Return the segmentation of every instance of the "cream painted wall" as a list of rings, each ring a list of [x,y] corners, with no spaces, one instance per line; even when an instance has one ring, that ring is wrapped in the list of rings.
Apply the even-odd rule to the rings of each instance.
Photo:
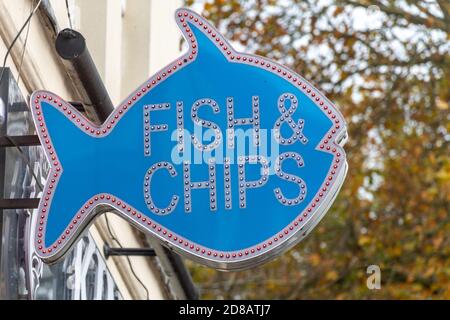
[[[86,38],[89,49],[104,81],[111,98],[116,105],[154,72],[161,68],[179,55],[179,42],[181,35],[174,21],[174,10],[181,5],[182,0],[127,0],[69,0],[73,17],[74,27],[83,33]],[[55,53],[52,42],[42,24],[42,20],[35,16],[31,22],[29,37],[22,69],[22,80],[20,87],[25,97],[37,89],[45,89],[57,93],[67,100],[76,100],[71,83],[66,75],[60,59]],[[6,49],[29,13],[31,0],[1,0],[0,5],[0,56],[4,56]],[[125,257],[109,258],[107,264],[124,298],[129,299],[145,299],[145,292],[132,274]],[[135,270],[150,292],[150,299],[163,299],[164,291],[148,259],[136,257],[131,259]],[[116,216],[109,214],[112,228],[124,247],[141,247],[141,242],[132,226]],[[59,0],[49,0],[61,29],[69,26],[65,1]],[[90,230],[99,247],[101,249],[105,240],[111,243],[104,221],[101,217]],[[23,44],[25,32],[17,42],[7,63],[16,77]]]
[[[122,41],[122,19],[121,0],[117,0],[113,1],[109,0],[101,0],[103,1],[107,1],[107,9],[106,13],[107,17],[106,22],[106,32],[105,39],[106,37],[105,58],[105,76],[104,80],[113,104],[117,105],[122,101],[121,90],[121,82],[122,78],[121,71]]]
[[[180,54],[179,46],[181,35],[174,21],[174,11],[183,4],[181,0],[95,0],[73,0],[73,19],[76,28],[83,33],[89,45],[89,49],[104,81],[114,105],[118,105],[123,100],[152,74],[176,58]]]
[[[71,7],[72,11],[71,13],[73,22],[75,23],[74,28],[82,33],[86,40],[90,52],[96,64],[98,71],[103,78],[105,77],[106,53],[107,31],[106,33],[107,23],[107,6],[108,0],[98,0],[94,1],[90,0],[74,0]],[[64,7],[61,11],[67,11]]]
[[[152,1],[144,0],[134,0],[130,1],[126,1],[125,9],[123,19],[122,40],[122,88],[121,86],[123,100],[142,83],[149,77],[148,67],[150,63],[150,33],[152,22],[149,18]]]
[[[150,33],[150,62],[148,68],[149,73],[153,74],[171,62],[180,55],[180,48],[181,32],[178,28],[175,22],[175,9],[182,7],[183,1],[179,0],[168,0],[162,1],[152,0],[151,2],[150,15],[151,26]]]
[[[174,13],[177,8],[181,7],[183,2],[180,0],[151,1],[147,0],[125,0],[122,35],[122,97],[124,99],[142,83],[148,78],[180,55],[179,44],[182,36],[175,23],[174,17]]]
[[[22,67],[22,72],[27,75],[23,79],[27,91],[23,91],[25,96],[38,88],[43,88],[57,92],[69,100],[73,99],[72,93],[67,83],[67,79],[62,69],[62,65],[59,58],[55,53],[52,46],[49,45],[47,36],[40,20],[35,16],[31,21],[28,43]],[[7,48],[26,19],[30,11],[30,0],[2,0],[0,3],[0,34],[3,58]],[[19,41],[17,41],[5,66],[11,67],[13,70],[20,65],[20,60],[22,53],[23,44],[25,37],[25,30]],[[45,60],[45,64],[41,63]]]

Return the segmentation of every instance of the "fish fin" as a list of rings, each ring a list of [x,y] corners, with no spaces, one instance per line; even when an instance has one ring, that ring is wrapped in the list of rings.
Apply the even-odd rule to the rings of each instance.
[[[196,60],[203,57],[207,57],[209,63],[213,64],[212,57],[217,57],[219,61],[234,60],[239,53],[235,51],[231,44],[228,41],[216,28],[200,15],[189,9],[181,8],[176,10],[175,15],[175,19],[188,45],[187,60]]]

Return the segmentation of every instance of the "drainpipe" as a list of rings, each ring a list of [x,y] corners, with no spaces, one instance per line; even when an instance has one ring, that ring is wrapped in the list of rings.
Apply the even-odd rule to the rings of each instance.
[[[188,300],[199,300],[199,293],[198,289],[193,282],[191,276],[184,263],[181,257],[175,253],[165,247],[163,247],[164,252],[172,266],[174,272],[177,276],[181,286]]]
[[[65,60],[69,61],[72,65],[85,89],[86,92],[93,106],[93,108],[99,120],[103,123],[114,109],[112,102],[94,63],[86,44],[85,38],[78,32],[72,29],[67,28],[58,33],[55,43],[57,53]]]

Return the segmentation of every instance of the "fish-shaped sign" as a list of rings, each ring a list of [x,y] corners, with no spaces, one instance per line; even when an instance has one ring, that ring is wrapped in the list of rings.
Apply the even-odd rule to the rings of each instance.
[[[328,210],[343,182],[347,169],[346,157],[342,146],[347,137],[345,121],[340,113],[328,99],[297,73],[267,58],[238,52],[214,27],[198,14],[187,9],[178,9],[174,15],[188,45],[188,51],[142,84],[117,107],[102,125],[95,125],[59,96],[46,91],[35,91],[31,98],[31,110],[38,134],[51,168],[36,215],[35,236],[36,251],[45,262],[54,262],[61,258],[99,212],[114,211],[143,231],[161,240],[163,244],[199,262],[219,269],[234,270],[247,268],[269,260],[294,245],[308,234]]]

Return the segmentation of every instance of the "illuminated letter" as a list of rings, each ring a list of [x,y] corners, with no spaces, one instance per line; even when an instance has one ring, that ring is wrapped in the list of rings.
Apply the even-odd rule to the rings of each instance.
[[[285,173],[281,168],[283,162],[288,159],[294,159],[297,163],[298,168],[304,166],[303,158],[297,153],[293,152],[287,152],[282,154],[277,158],[275,167],[277,176],[284,180],[297,184],[299,188],[299,193],[297,197],[293,198],[286,198],[283,194],[280,188],[275,188],[274,192],[277,199],[280,203],[286,206],[292,206],[301,203],[304,199],[307,190],[305,182],[302,179],[295,175]]]
[[[159,104],[145,105],[143,110],[144,120],[144,156],[151,156],[151,139],[150,132],[166,131],[168,128],[168,124],[150,124],[150,113],[153,111],[157,111],[166,110],[170,109],[170,103],[162,103],[164,104]]]
[[[176,176],[177,173],[173,165],[167,162],[158,162],[153,165],[147,172],[144,179],[144,195],[146,204],[152,213],[159,215],[166,215],[172,212],[175,208],[179,199],[177,195],[173,195],[169,205],[164,208],[157,207],[152,198],[151,193],[151,183],[153,175],[159,170],[163,169],[167,170],[172,177]]]

